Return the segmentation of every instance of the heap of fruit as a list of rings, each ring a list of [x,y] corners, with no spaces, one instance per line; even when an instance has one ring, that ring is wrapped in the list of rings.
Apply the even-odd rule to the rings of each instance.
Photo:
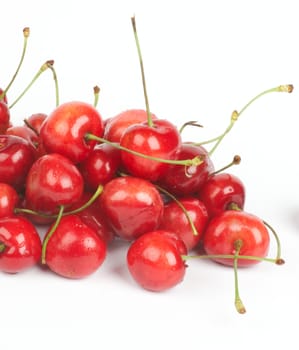
[[[52,61],[47,61],[33,80],[15,102],[9,105],[7,93],[23,61],[29,29],[24,28],[24,48],[20,63],[15,74],[6,89],[0,91],[0,270],[6,273],[18,273],[38,264],[43,265],[58,275],[73,279],[86,277],[100,268],[109,252],[110,243],[115,239],[128,241],[126,265],[133,279],[146,290],[159,292],[173,287],[184,280],[188,258],[210,259],[218,263],[233,267],[235,274],[235,304],[238,312],[245,313],[245,308],[239,296],[237,273],[238,266],[249,266],[264,261],[282,264],[280,241],[274,229],[262,219],[244,210],[245,196],[245,187],[240,179],[227,170],[231,165],[240,163],[240,156],[235,156],[231,164],[224,168],[216,171],[212,159],[213,152],[232,127],[242,112],[258,97],[271,92],[292,92],[292,85],[282,85],[265,91],[255,97],[239,112],[233,112],[228,128],[219,136],[201,143],[184,142],[181,133],[186,125],[200,126],[195,122],[187,122],[180,129],[169,120],[162,119],[151,113],[147,97],[143,64],[134,16],[132,25],[140,63],[146,108],[125,111],[108,119],[104,119],[96,108],[99,88],[95,88],[95,105],[80,101],[59,102],[57,78]],[[22,125],[11,125],[10,110],[46,68],[51,68],[56,84],[56,107],[48,114],[34,114],[25,119]],[[271,234],[277,244],[277,255],[273,258],[268,257]],[[41,226],[47,229],[43,238],[38,230]],[[214,145],[210,151],[205,146],[210,144]]]

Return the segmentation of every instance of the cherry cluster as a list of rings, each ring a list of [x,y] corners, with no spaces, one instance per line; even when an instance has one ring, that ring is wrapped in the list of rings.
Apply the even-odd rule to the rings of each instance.
[[[239,296],[237,280],[237,267],[249,266],[264,261],[282,264],[279,238],[271,226],[259,217],[244,210],[245,198],[245,186],[239,178],[227,170],[231,165],[240,163],[240,157],[236,156],[228,166],[216,171],[212,159],[213,152],[232,127],[240,115],[254,100],[268,92],[292,92],[292,85],[281,85],[263,92],[255,97],[239,112],[233,112],[228,128],[220,136],[201,143],[182,140],[182,131],[187,126],[200,127],[195,121],[187,122],[180,129],[169,120],[162,119],[150,112],[147,97],[142,59],[134,16],[132,24],[140,61],[146,109],[129,109],[105,120],[96,108],[99,88],[95,88],[95,105],[80,101],[59,102],[57,78],[52,61],[47,61],[34,79],[24,91],[23,95],[41,73],[48,68],[52,70],[56,84],[56,107],[48,114],[40,113],[32,114],[19,125],[11,125],[10,111],[19,98],[12,105],[8,104],[7,93],[16,74],[6,89],[0,91],[0,270],[6,273],[18,273],[36,265],[43,265],[58,275],[74,279],[83,278],[95,272],[104,262],[113,240],[120,239],[128,242],[126,265],[133,279],[146,290],[159,292],[173,287],[183,281],[189,258],[210,259],[218,263],[233,267],[235,272],[235,302],[238,312],[245,313],[245,308]],[[275,258],[268,258],[271,232],[277,243],[277,254]],[[30,32],[27,27],[24,31],[24,49]],[[41,238],[39,226],[46,227],[46,234]],[[214,144],[211,150],[206,149],[209,144]]]

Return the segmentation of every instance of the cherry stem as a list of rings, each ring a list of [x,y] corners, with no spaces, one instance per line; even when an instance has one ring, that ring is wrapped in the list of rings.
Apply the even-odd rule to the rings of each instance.
[[[98,104],[100,90],[99,86],[94,86],[93,90],[94,92],[94,101],[93,106],[96,108]]]
[[[49,62],[53,62],[51,61],[46,61],[40,68],[39,70],[28,85],[15,101],[9,106],[10,109],[21,99],[30,88],[43,72],[49,68],[50,68]]]
[[[134,35],[136,45],[137,49],[140,66],[142,79],[143,90],[146,108],[148,125],[151,127],[154,125],[153,122],[152,117],[149,106],[149,102],[147,93],[145,75],[144,70],[144,66],[141,51],[137,30],[135,17],[134,15],[131,19]]]
[[[84,210],[90,206],[103,191],[103,186],[99,185],[97,189],[93,195],[91,196],[89,200],[80,207],[76,209],[69,211],[64,211],[61,216],[71,215],[76,214]],[[15,208],[15,213],[22,213],[41,216],[47,218],[56,218],[60,214],[55,215],[49,214],[40,213],[29,209],[23,208]]]
[[[23,120],[25,125],[30,129],[38,136],[39,136],[39,134],[37,130],[35,130],[37,129],[33,127],[27,119],[25,119]]]
[[[189,121],[185,123],[180,127],[179,132],[180,133],[182,133],[184,129],[188,126],[202,127],[200,128],[204,127],[196,121]]]
[[[182,259],[185,261],[191,259],[234,259],[235,255],[231,254],[211,254],[207,255],[182,255]],[[240,260],[251,260],[263,262],[267,262],[277,264],[277,259],[275,258],[270,258],[257,256],[245,255],[239,255],[238,258]],[[281,258],[282,262],[282,263],[277,265],[282,265],[284,262]]]
[[[4,252],[4,251],[6,247],[6,245],[4,243],[0,242],[0,253]]]
[[[112,142],[108,140],[92,134],[88,133],[85,134],[85,139],[88,141],[93,140],[102,143],[106,143],[118,149],[132,154],[138,156],[159,162],[170,164],[189,166],[197,166],[203,163],[203,157],[199,156],[197,156],[191,159],[179,160],[169,159],[165,159],[151,156],[132,150],[122,146],[118,143]]]
[[[240,164],[241,160],[241,157],[239,155],[235,155],[233,159],[230,163],[223,167],[219,169],[218,170],[211,173],[210,176],[212,176],[219,173],[224,171],[231,167],[231,166]]]
[[[270,224],[263,220],[264,225],[271,231],[275,238],[277,245],[276,262],[276,264],[280,265],[284,264],[284,260],[281,257],[281,245],[280,240],[276,232],[272,226]]]
[[[236,309],[239,313],[243,314],[247,311],[246,310],[242,301],[240,297],[239,291],[238,274],[238,261],[240,250],[243,244],[242,240],[239,239],[234,242],[235,250],[233,266],[234,267],[234,271],[235,291],[235,305]]]
[[[30,29],[27,27],[26,26],[23,30],[23,34],[24,38],[22,54],[20,60],[20,61],[14,74],[11,80],[7,86],[4,90],[0,95],[0,100],[2,100],[7,93],[14,81],[21,67],[24,60],[25,55],[27,47],[28,38],[30,34]]]
[[[59,212],[55,222],[48,233],[47,234],[44,240],[42,247],[41,262],[42,264],[46,264],[46,251],[47,245],[50,239],[56,230],[60,222],[63,215],[64,207],[65,206],[60,206]]]
[[[56,103],[56,107],[60,106],[59,105],[59,92],[58,81],[56,72],[54,68],[54,62],[53,60],[49,60],[45,63],[47,63],[49,69],[51,69],[53,76],[53,77],[55,84],[55,93]]]
[[[223,139],[229,132],[232,128],[237,120],[238,120],[240,116],[251,104],[264,95],[274,92],[286,92],[291,93],[293,90],[293,85],[290,84],[286,85],[280,85],[276,87],[269,89],[266,90],[260,93],[250,100],[239,112],[234,110],[231,116],[230,122],[228,126],[222,134],[212,139],[203,142],[197,143],[197,145],[201,145],[210,143],[215,142],[215,144],[211,150],[209,151],[209,155],[212,155],[220,143]]]
[[[193,233],[196,237],[198,234],[198,232],[187,210],[184,206],[176,197],[166,190],[158,185],[155,185],[158,190],[165,194],[174,201],[176,202],[176,203],[182,210],[186,216],[187,219],[191,227]]]

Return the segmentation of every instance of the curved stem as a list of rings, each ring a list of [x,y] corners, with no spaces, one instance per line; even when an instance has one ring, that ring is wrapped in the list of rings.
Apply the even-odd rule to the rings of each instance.
[[[196,121],[189,121],[185,123],[179,128],[179,133],[181,134],[187,126],[191,126],[200,127],[202,128],[203,126]]]
[[[27,47],[28,38],[30,34],[30,29],[27,27],[26,26],[23,30],[24,41],[23,46],[22,54],[17,68],[11,80],[7,86],[4,90],[0,95],[0,100],[4,99],[3,98],[7,93],[14,81],[22,65],[25,55]]]
[[[53,60],[49,60],[45,63],[47,63],[49,69],[51,69],[53,76],[53,77],[55,84],[55,91],[56,103],[56,107],[60,106],[59,105],[59,91],[57,75],[53,65],[54,65],[54,61]]]
[[[225,259],[234,259],[235,255],[231,254],[210,254],[208,255],[181,255],[182,259],[186,261],[190,259],[220,259],[218,258]],[[257,256],[241,255],[240,256],[239,254],[238,259],[245,260],[263,261],[272,263],[277,264],[277,259],[270,258]]]
[[[280,240],[277,234],[273,228],[270,224],[263,220],[264,225],[271,231],[275,238],[277,245],[276,262],[279,266],[280,265],[284,263],[284,261],[281,257],[281,245]]]
[[[151,127],[153,126],[152,116],[150,111],[148,97],[146,89],[146,81],[145,79],[144,66],[141,51],[139,40],[137,33],[137,31],[135,18],[134,15],[131,19],[134,35],[136,45],[138,53],[138,55],[140,66],[142,78],[142,81],[144,96],[146,106],[147,118],[148,125]]]
[[[102,143],[106,143],[120,150],[125,151],[134,155],[159,162],[170,164],[180,165],[191,166],[196,166],[200,165],[203,161],[202,157],[198,156],[195,157],[191,159],[180,160],[168,159],[164,159],[147,155],[127,148],[122,146],[118,143],[112,142],[108,140],[92,134],[88,133],[85,136],[85,137],[87,141],[92,140]]]
[[[44,264],[46,264],[46,251],[47,245],[50,239],[56,230],[61,220],[64,209],[64,206],[60,206],[59,213],[54,224],[53,225],[50,230],[47,234],[44,240],[42,247],[41,263]]]
[[[241,157],[239,155],[235,155],[233,159],[230,163],[223,167],[211,173],[209,176],[212,176],[224,171],[231,167],[231,166],[240,164],[241,160]]]
[[[234,268],[234,278],[235,284],[234,282],[235,288],[235,306],[237,311],[242,314],[246,312],[246,310],[242,301],[240,297],[239,291],[238,274],[238,263],[239,253],[243,243],[242,244],[242,240],[236,240],[235,243],[235,250],[233,266]]]
[[[24,90],[19,96],[9,107],[11,109],[24,95],[30,88],[38,78],[45,70],[49,68],[48,61],[41,66],[41,67],[32,80]]]

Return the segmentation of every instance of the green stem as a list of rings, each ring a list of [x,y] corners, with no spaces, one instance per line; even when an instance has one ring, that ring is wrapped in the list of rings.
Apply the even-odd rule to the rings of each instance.
[[[279,266],[280,265],[284,263],[284,261],[281,257],[281,245],[280,240],[277,234],[273,228],[270,224],[263,220],[264,225],[271,231],[275,238],[277,245],[276,262]]]
[[[94,90],[94,101],[93,106],[96,108],[98,104],[100,89],[98,86],[95,86],[93,90]]]
[[[182,255],[182,259],[186,261],[190,259],[234,259],[235,255],[231,254],[211,254],[207,255]],[[239,254],[238,259],[245,260],[263,261],[277,264],[277,259],[269,258],[265,257],[253,256],[244,255],[240,255]]]
[[[147,117],[147,121],[149,126],[151,127],[153,126],[153,122],[151,113],[150,111],[148,97],[146,87],[146,81],[145,79],[144,66],[141,51],[139,40],[137,32],[135,17],[133,16],[131,19],[134,35],[136,46],[137,48],[139,61],[140,65],[142,80],[143,90],[146,107]]]
[[[11,109],[24,95],[30,88],[38,78],[45,70],[49,68],[48,61],[47,62],[43,64],[32,80],[24,90],[19,96],[9,107]]]
[[[276,92],[286,92],[291,93],[293,90],[293,85],[288,84],[290,85],[282,85],[269,89],[266,90],[260,93],[250,100],[239,112],[235,111],[232,113],[229,125],[228,126],[222,134],[216,137],[209,140],[202,142],[196,144],[201,145],[202,145],[214,142],[216,142],[212,149],[209,152],[210,157],[214,152],[220,143],[224,138],[230,131],[243,112],[254,102],[261,97],[269,93]]]
[[[196,166],[200,165],[203,161],[202,157],[198,156],[195,157],[191,159],[180,160],[168,159],[164,159],[147,155],[127,148],[122,146],[118,143],[112,142],[108,140],[92,134],[88,133],[84,136],[87,141],[93,140],[102,143],[106,143],[118,149],[132,154],[138,156],[159,162],[170,164],[189,166]]]
[[[54,61],[53,60],[49,60],[45,63],[47,63],[49,69],[51,69],[53,76],[53,77],[55,84],[55,93],[56,103],[56,107],[60,106],[59,105],[59,91],[57,75],[53,65],[54,65]]]
[[[55,222],[48,233],[47,234],[44,240],[42,247],[41,263],[44,264],[46,264],[46,251],[47,245],[50,239],[56,230],[60,222],[63,215],[62,215],[64,210],[64,206],[60,206],[59,213],[57,217]]]
[[[4,251],[6,247],[6,245],[4,243],[0,242],[0,253],[4,252]]]
[[[240,164],[241,160],[241,157],[239,155],[235,155],[233,159],[230,163],[225,166],[221,168],[216,171],[212,172],[209,176],[212,176],[224,171],[231,167],[231,166]]]
[[[235,243],[235,250],[233,266],[234,268],[234,277],[235,301],[235,305],[236,309],[239,313],[243,314],[247,311],[246,310],[242,301],[240,297],[239,289],[238,276],[238,263],[239,253],[243,243],[242,242],[241,240],[236,240]]]
[[[0,100],[4,99],[3,98],[7,93],[14,81],[21,67],[24,60],[25,55],[27,47],[28,38],[30,34],[30,29],[27,27],[26,26],[23,30],[23,34],[24,38],[23,48],[21,58],[17,68],[11,80],[7,86],[4,90],[0,95]]]

